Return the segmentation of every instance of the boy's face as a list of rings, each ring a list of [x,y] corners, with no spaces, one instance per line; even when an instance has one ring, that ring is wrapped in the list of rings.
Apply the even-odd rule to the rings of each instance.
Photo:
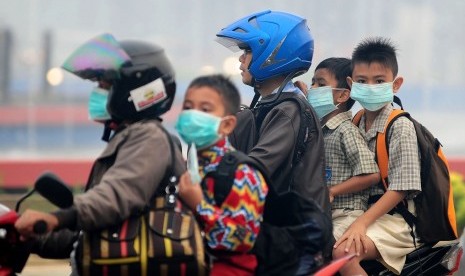
[[[335,77],[329,70],[325,68],[321,68],[316,70],[312,79],[312,88],[316,88],[326,86],[330,86],[333,88],[337,88],[338,83]]]
[[[353,81],[360,83],[371,84],[378,84],[386,82],[393,82],[394,78],[392,71],[388,68],[381,64],[377,62],[373,62],[369,64],[367,63],[356,63],[353,68],[352,77]]]
[[[198,111],[204,112],[214,116],[222,118],[222,121],[217,132],[224,135],[229,135],[233,130],[236,124],[236,117],[231,115],[227,116],[226,109],[224,105],[223,100],[219,93],[215,90],[210,87],[204,86],[200,87],[190,87],[187,91],[184,99],[183,106],[183,110],[187,110],[194,109]]]
[[[242,55],[239,57],[241,74],[242,78],[242,82],[247,85],[251,85],[252,83],[252,76],[249,71],[248,69],[251,61],[252,59],[252,53],[250,50],[246,49],[245,49]]]
[[[226,111],[220,95],[216,90],[206,86],[201,87],[192,87],[187,90],[184,101],[183,106],[183,110],[193,109],[207,113],[218,117],[222,117],[226,115]]]
[[[333,96],[334,104],[336,105],[339,103],[347,101],[349,98],[349,94],[347,89],[344,90],[340,89],[336,89],[334,88],[338,88],[338,82],[335,76],[326,68],[322,68],[316,70],[312,79],[312,88],[316,88],[320,87],[329,86],[333,88],[332,92]],[[311,89],[310,92],[311,94]],[[339,93],[342,92],[344,93]]]
[[[355,82],[367,84],[381,84],[387,82],[394,82],[393,87],[394,93],[398,91],[403,81],[402,77],[395,78],[391,69],[378,62],[366,63],[363,62],[354,64],[352,75],[352,79],[348,78],[348,82],[351,87],[352,81]]]

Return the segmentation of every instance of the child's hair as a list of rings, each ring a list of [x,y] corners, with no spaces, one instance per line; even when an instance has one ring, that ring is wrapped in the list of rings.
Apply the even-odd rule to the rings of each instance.
[[[351,66],[351,60],[347,58],[330,57],[324,60],[318,64],[315,70],[322,69],[326,69],[334,76],[337,81],[337,88],[342,88],[350,90],[350,87],[347,82],[347,77],[350,76],[352,71]],[[347,110],[351,109],[355,101],[350,97],[346,102],[346,106]]]
[[[394,78],[398,72],[398,65],[396,55],[397,48],[393,44],[390,39],[381,37],[375,37],[373,38],[368,38],[359,43],[352,53],[352,71],[355,64],[360,63],[366,63],[370,64],[373,62],[377,62],[383,65],[392,71]]]
[[[202,76],[196,78],[190,83],[188,88],[197,87],[209,87],[215,90],[220,96],[222,100],[223,104],[225,108],[226,115],[235,115],[240,109],[241,100],[238,90],[231,80],[225,76],[220,74],[216,74],[212,75]]]

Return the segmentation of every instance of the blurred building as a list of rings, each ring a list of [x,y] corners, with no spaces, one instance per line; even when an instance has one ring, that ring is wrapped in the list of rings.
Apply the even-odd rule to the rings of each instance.
[[[236,72],[239,65],[233,62],[239,57],[214,41],[216,32],[233,21],[253,12],[269,9],[291,12],[305,17],[315,40],[314,65],[330,56],[350,57],[352,50],[357,43],[368,36],[389,36],[398,47],[400,71],[405,80],[400,96],[404,103],[404,107],[436,134],[444,146],[446,154],[452,156],[465,156],[465,128],[463,124],[465,95],[462,91],[465,86],[465,57],[462,53],[465,2],[455,1],[414,0],[410,1],[372,1],[366,0],[344,1],[333,0],[323,1],[276,0],[262,1],[237,1],[229,2],[210,0],[196,1],[174,0],[169,1],[143,0],[136,1],[110,0],[93,1],[89,0],[72,1],[50,0],[0,1],[0,160],[35,159],[82,159],[91,160],[97,156],[105,145],[100,139],[102,126],[87,120],[86,100],[94,83],[83,81],[68,73],[55,70],[74,49],[87,40],[102,33],[111,33],[118,39],[136,38],[149,40],[164,46],[177,72],[178,91],[174,109],[164,116],[166,124],[171,131],[184,91],[190,80],[199,75],[214,72],[228,73],[243,92],[243,102],[248,104],[253,95],[252,89],[242,84]],[[314,66],[311,71],[298,78],[310,83]]]

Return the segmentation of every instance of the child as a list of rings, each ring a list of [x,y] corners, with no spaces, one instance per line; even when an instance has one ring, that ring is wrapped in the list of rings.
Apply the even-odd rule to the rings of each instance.
[[[345,78],[351,74],[351,60],[344,58],[328,58],[320,63],[316,68],[312,83],[312,87],[308,92],[307,97],[321,121],[325,146],[326,168],[326,179],[332,204],[333,235],[337,241],[352,222],[366,211],[368,203],[368,191],[361,191],[380,181],[379,171],[373,153],[369,149],[359,130],[351,121],[352,115],[350,110],[355,101],[349,97],[350,89]]]
[[[225,153],[234,151],[227,138],[237,124],[235,115],[240,109],[240,97],[236,87],[228,79],[221,75],[213,75],[196,78],[188,87],[183,104],[183,110],[176,124],[176,128],[184,141],[189,144],[193,143],[198,151],[200,177],[206,185],[206,190],[202,190],[200,183],[192,183],[189,173],[183,174],[180,179],[179,188],[179,194],[181,198],[197,215],[205,230],[208,249],[213,256],[213,264],[211,275],[253,275],[257,264],[256,258],[250,251],[254,245],[259,229],[263,211],[265,199],[268,189],[263,177],[259,171],[246,164],[240,164],[236,170],[234,183],[229,193],[222,204],[216,204],[214,194],[215,188],[226,183],[217,182],[207,174],[216,170]]]
[[[405,256],[421,244],[412,238],[413,231],[401,215],[392,210],[405,199],[408,204],[408,209],[412,214],[416,214],[412,198],[421,191],[420,164],[417,139],[413,123],[407,118],[403,117],[394,121],[390,131],[387,135],[389,147],[388,175],[389,187],[385,193],[381,185],[373,186],[370,191],[369,209],[352,224],[334,246],[334,257],[339,257],[350,251],[354,243],[357,256],[341,270],[341,275],[367,275],[358,262],[367,259],[377,259],[396,274],[400,274],[405,262]],[[352,75],[346,79],[351,87],[351,97],[359,102],[365,111],[359,126],[371,150],[375,152],[377,132],[383,132],[385,124],[392,109],[393,96],[399,89],[403,82],[403,77],[397,76],[398,70],[396,55],[396,49],[388,39],[380,38],[370,38],[360,43],[355,49],[352,55]]]

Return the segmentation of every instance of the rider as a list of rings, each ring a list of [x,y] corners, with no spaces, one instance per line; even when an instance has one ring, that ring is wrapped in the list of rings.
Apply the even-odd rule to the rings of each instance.
[[[174,174],[181,175],[185,170],[185,165],[180,151],[176,149],[175,156],[171,156],[168,137],[163,129],[160,116],[169,110],[174,98],[176,85],[174,77],[174,71],[162,48],[156,45],[141,41],[117,41],[111,34],[103,34],[89,41],[76,50],[64,63],[63,68],[82,78],[109,84],[107,111],[110,116],[102,118],[106,123],[105,139],[109,140],[106,148],[94,164],[86,188],[86,192],[75,197],[73,207],[51,213],[47,213],[30,210],[25,211],[15,225],[24,239],[34,237],[33,226],[38,220],[44,220],[47,224],[47,232],[64,229],[53,234],[51,239],[39,240],[37,248],[40,255],[49,255],[48,248],[56,251],[62,257],[69,257],[72,249],[71,243],[75,241],[76,235],[66,229],[90,231],[114,225],[143,210],[149,203],[171,163],[171,158],[175,158]],[[79,264],[82,260],[77,256],[75,261]]]
[[[294,86],[292,79],[306,72],[311,64],[313,53],[313,40],[305,19],[292,14],[268,10],[249,15],[222,29],[217,35],[219,43],[234,50],[244,50],[239,59],[243,83],[253,87],[256,94],[250,109],[246,109],[238,113],[237,127],[230,136],[231,142],[235,148],[244,152],[259,162],[266,168],[272,181],[266,202],[263,225],[255,247],[258,262],[257,275],[279,274],[306,274],[319,264],[313,257],[320,256],[323,248],[330,244],[331,234],[331,227],[329,197],[324,177],[324,167],[325,163],[323,137],[318,119],[301,90]],[[261,100],[255,105],[261,95]]]

